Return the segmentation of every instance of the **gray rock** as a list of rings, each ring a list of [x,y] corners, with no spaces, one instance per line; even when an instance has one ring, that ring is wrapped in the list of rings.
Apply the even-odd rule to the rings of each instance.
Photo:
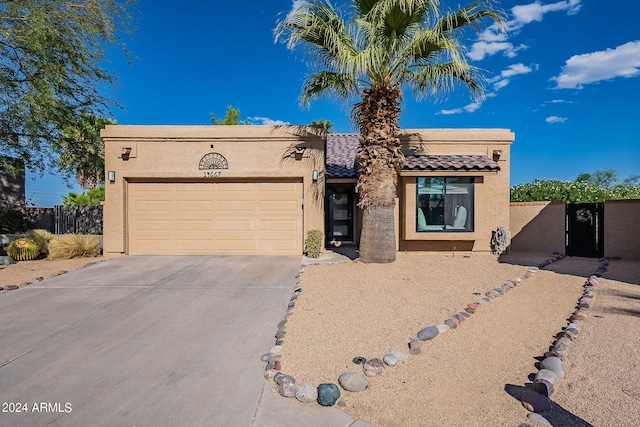
[[[390,348],[388,353],[391,355],[395,356],[398,360],[400,362],[404,362],[409,359],[409,355],[408,354],[398,349],[392,348]]]
[[[448,319],[447,318],[444,322],[444,326],[445,325],[451,329],[456,329],[457,327],[457,325],[452,320]]]
[[[0,265],[9,265],[17,263],[11,258],[12,257],[7,256],[0,256]]]
[[[392,354],[387,353],[383,358],[383,362],[387,365],[391,367],[393,367],[397,365],[398,361],[399,361],[397,357]]]
[[[547,397],[551,397],[554,391],[554,385],[550,382],[548,380],[542,379],[538,379],[534,381],[533,386],[533,390]]]
[[[539,425],[547,427],[552,427],[552,425],[548,420],[538,413],[532,412],[527,415],[527,418],[532,422]]]
[[[279,379],[279,386],[278,391],[281,396],[286,397],[295,397],[296,386],[295,385],[295,380],[292,376],[285,375]]]
[[[571,345],[572,344],[572,340],[566,337],[560,337],[556,342],[555,347],[563,346],[566,347]]]
[[[374,358],[367,361],[363,367],[364,373],[365,375],[370,377],[382,374],[385,369],[385,364],[380,358]]]
[[[325,406],[333,406],[340,396],[340,392],[338,387],[334,384],[320,384],[318,387],[318,396],[317,401],[320,405]]]
[[[418,332],[417,337],[419,340],[424,341],[430,340],[434,338],[439,334],[439,329],[435,326],[429,326],[425,328]]]
[[[295,392],[295,398],[299,401],[304,403],[308,403],[316,401],[318,397],[318,391],[316,387],[309,381],[304,381],[301,385],[296,387]]]
[[[352,392],[361,392],[365,390],[369,387],[369,382],[366,376],[361,373],[357,372],[344,372],[338,379],[338,383],[344,390]]]
[[[548,357],[543,360],[540,365],[542,369],[546,369],[554,372],[559,378],[563,378],[565,375],[565,373],[562,362],[558,357]]]
[[[546,369],[541,369],[536,373],[535,380],[539,380],[543,379],[551,383],[551,384],[555,384],[558,380],[558,377],[556,373],[550,370]]]
[[[274,355],[270,353],[266,353],[261,356],[261,360],[264,362],[268,361],[268,360]]]

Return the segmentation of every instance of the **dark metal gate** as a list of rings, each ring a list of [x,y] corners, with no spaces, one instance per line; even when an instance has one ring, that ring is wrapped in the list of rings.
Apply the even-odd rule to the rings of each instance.
[[[599,258],[604,256],[604,203],[583,203],[579,204],[566,204],[566,255],[570,256]]]

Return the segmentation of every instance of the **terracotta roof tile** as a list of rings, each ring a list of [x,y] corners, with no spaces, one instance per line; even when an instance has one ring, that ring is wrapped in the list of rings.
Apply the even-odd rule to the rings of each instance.
[[[484,155],[406,155],[401,170],[408,171],[499,171],[500,167],[497,162]],[[360,139],[359,134],[327,134],[326,163],[326,176],[336,178],[357,177],[357,166],[355,161]]]
[[[410,171],[499,171],[500,167],[497,162],[484,155],[411,155],[406,157],[401,170]]]

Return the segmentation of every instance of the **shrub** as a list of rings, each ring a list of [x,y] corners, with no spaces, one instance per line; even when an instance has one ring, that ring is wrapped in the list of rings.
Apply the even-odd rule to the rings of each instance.
[[[319,258],[321,253],[323,237],[323,233],[319,230],[315,229],[313,230],[309,230],[307,234],[307,238],[305,244],[305,248],[306,256],[310,258]]]
[[[49,244],[49,259],[68,259],[86,257],[95,257],[100,255],[101,253],[100,243],[96,236],[92,235],[68,234],[54,236],[54,237]]]
[[[53,239],[54,235],[47,230],[39,229],[30,230],[26,233],[26,237],[30,239],[36,243],[38,250],[38,254],[48,255],[49,249],[48,251],[49,242]]]
[[[20,238],[13,241],[7,247],[6,251],[9,256],[16,261],[26,261],[35,259],[39,255],[37,244],[33,240],[26,238]]]

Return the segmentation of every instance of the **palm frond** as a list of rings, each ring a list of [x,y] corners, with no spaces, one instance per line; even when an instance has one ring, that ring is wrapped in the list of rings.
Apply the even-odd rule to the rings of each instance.
[[[458,86],[466,86],[471,92],[475,99],[481,99],[484,94],[484,79],[478,69],[464,62],[447,62],[425,66],[415,71],[408,71],[406,80],[410,85],[416,98],[420,99],[429,94],[442,94],[449,93]]]
[[[357,81],[350,74],[327,71],[321,71],[307,77],[303,86],[301,97],[301,103],[307,107],[312,100],[328,95],[337,97],[339,99],[347,102],[358,95]]]
[[[455,11],[448,12],[440,18],[434,26],[434,30],[444,33],[449,33],[458,29],[469,26],[477,30],[481,29],[481,22],[486,18],[500,24],[504,21],[504,12],[492,9],[492,1],[478,1],[470,4],[465,7]]]

